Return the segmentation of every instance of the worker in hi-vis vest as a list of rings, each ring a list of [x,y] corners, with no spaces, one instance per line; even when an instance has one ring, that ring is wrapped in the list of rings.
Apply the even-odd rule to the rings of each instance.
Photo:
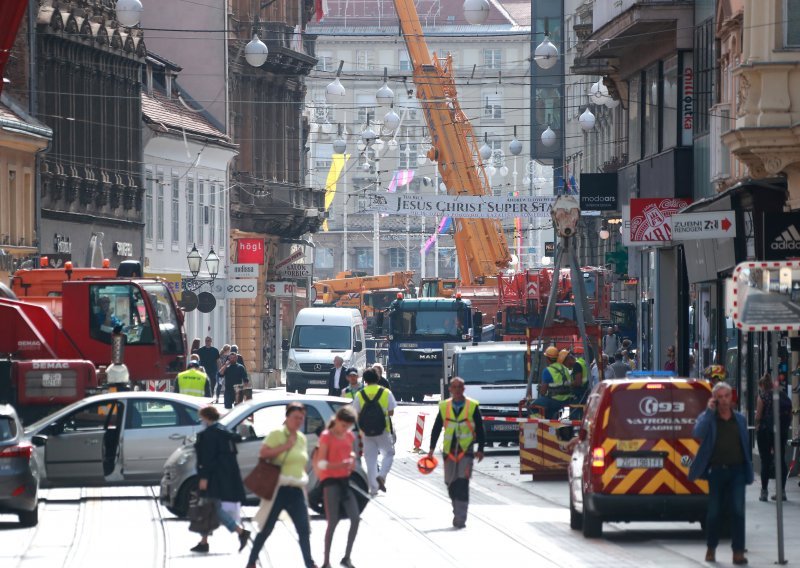
[[[465,528],[469,502],[469,480],[471,476],[474,458],[479,462],[483,459],[485,440],[483,424],[478,401],[464,396],[465,386],[463,379],[454,376],[449,383],[450,398],[439,403],[439,410],[432,430],[429,454],[432,458],[440,434],[443,430],[444,476],[453,508],[453,526],[457,528]],[[476,442],[478,446],[477,451],[473,452]]]
[[[176,392],[187,395],[201,397],[211,397],[208,375],[201,369],[199,361],[192,360],[189,363],[188,369],[178,374],[176,381]]]

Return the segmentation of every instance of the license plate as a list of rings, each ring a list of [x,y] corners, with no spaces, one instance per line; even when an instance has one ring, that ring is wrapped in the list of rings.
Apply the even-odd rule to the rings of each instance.
[[[510,423],[505,424],[501,423],[502,424],[497,424],[493,425],[492,430],[495,431],[517,431],[519,428],[518,424]]]
[[[621,469],[629,469],[644,468],[648,469],[653,468],[663,468],[663,457],[618,457],[616,460],[616,466]]]
[[[310,386],[311,385],[327,386],[327,380],[313,380],[309,381]]]
[[[62,382],[62,378],[61,373],[44,373],[42,376],[42,387],[60,387]]]

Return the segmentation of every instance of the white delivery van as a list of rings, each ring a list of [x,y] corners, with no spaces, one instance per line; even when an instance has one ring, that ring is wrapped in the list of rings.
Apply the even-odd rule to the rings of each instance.
[[[361,372],[366,368],[366,352],[364,348],[364,326],[361,315],[357,309],[329,307],[313,308],[301,309],[295,320],[291,338],[283,340],[282,349],[288,352],[288,362],[286,370],[286,392],[305,393],[307,388],[327,389],[330,370],[333,368],[333,357],[340,356],[344,361],[344,368],[355,367]]]
[[[465,396],[479,401],[482,417],[518,417],[519,402],[525,398],[527,383],[525,367],[526,346],[524,342],[487,342],[485,343],[446,343],[444,349],[445,381],[449,383],[450,378],[458,376],[465,381]],[[484,420],[484,428],[487,442],[518,442],[519,423],[502,421]],[[532,396],[535,400],[538,393],[534,383]],[[443,396],[448,396],[446,385],[443,385]]]

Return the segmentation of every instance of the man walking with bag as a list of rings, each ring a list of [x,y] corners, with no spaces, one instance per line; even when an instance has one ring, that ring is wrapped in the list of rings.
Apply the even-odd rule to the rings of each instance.
[[[386,492],[385,481],[391,469],[395,452],[392,431],[391,417],[397,404],[392,392],[378,384],[378,374],[372,369],[366,369],[362,377],[365,384],[364,388],[357,393],[353,401],[353,405],[358,415],[359,428],[364,434],[364,455],[366,463],[370,494],[375,497],[379,489]],[[378,463],[379,453],[381,457],[380,467]]]
[[[463,379],[454,376],[449,383],[450,398],[439,403],[439,412],[432,428],[429,454],[432,458],[440,433],[444,430],[443,444],[445,481],[452,504],[454,513],[453,526],[460,529],[465,527],[469,502],[469,484],[474,458],[482,462],[485,438],[481,415],[478,401],[464,396],[465,386]],[[479,447],[473,454],[473,447],[476,442]]]

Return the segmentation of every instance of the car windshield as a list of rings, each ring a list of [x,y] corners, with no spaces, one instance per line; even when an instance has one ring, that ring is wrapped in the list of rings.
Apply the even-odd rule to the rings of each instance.
[[[650,383],[643,389],[626,389],[617,391],[613,396],[609,415],[614,418],[609,422],[608,438],[622,439],[691,438],[696,419],[706,406],[710,393],[705,389],[678,389],[656,383]]]
[[[466,352],[457,354],[457,373],[467,384],[526,384],[525,367],[525,354],[522,350],[518,352],[490,353],[474,353]]]
[[[0,442],[11,440],[15,438],[17,434],[17,426],[15,421],[12,417],[8,416],[0,416]]]
[[[392,334],[399,337],[422,336],[429,336],[446,337],[454,339],[460,339],[463,332],[461,323],[456,312],[446,311],[397,311],[392,319]]]
[[[348,350],[351,346],[351,329],[346,326],[310,325],[298,325],[294,328],[291,345],[292,348],[313,349],[333,349]]]

